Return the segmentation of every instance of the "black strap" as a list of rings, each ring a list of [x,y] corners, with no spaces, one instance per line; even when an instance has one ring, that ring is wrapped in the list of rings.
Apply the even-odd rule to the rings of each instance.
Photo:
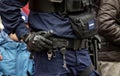
[[[66,47],[66,49],[77,50],[79,50],[81,48],[81,44],[82,40],[76,39],[72,39],[62,38],[58,38],[52,37],[51,39],[53,42],[53,48],[56,49],[54,48],[59,48]]]
[[[89,76],[89,75],[94,69],[93,65],[92,64],[89,66],[84,70],[80,72],[78,76]]]

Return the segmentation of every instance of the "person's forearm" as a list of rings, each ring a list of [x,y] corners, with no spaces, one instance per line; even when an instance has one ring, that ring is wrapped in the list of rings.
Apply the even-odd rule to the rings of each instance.
[[[120,27],[117,23],[115,19],[118,13],[118,10],[116,6],[110,3],[110,5],[108,1],[108,3],[104,3],[104,1],[101,5],[100,11],[98,13],[97,21],[99,28],[99,34],[106,38],[108,40],[115,43],[116,41],[120,41]]]
[[[0,3],[0,13],[3,23],[3,24],[5,27],[5,29],[10,33],[8,34],[12,33],[16,33],[19,39],[22,35],[23,35],[28,31],[30,31],[26,28],[25,24],[26,25],[24,21],[21,17],[21,15],[20,10],[21,12],[20,8],[24,6],[27,2],[29,0],[25,0],[21,2],[19,1],[21,0],[1,0]]]

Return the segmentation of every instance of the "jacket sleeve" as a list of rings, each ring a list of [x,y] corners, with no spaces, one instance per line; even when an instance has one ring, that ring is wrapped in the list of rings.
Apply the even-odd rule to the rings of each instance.
[[[5,29],[8,34],[12,33],[16,33],[18,37],[19,38],[24,35],[28,32],[30,31],[28,30],[30,29],[26,28],[26,25],[24,21],[21,17],[21,13],[19,12],[21,12],[20,8],[22,8],[26,3],[27,5],[28,0],[0,0],[0,13],[2,20],[2,22],[5,27]]]
[[[104,37],[104,38],[110,42],[114,43],[112,44],[120,45],[120,24],[117,23],[115,19],[116,17],[117,19],[117,17],[120,12],[119,10],[120,10],[119,6],[120,8],[119,1],[120,0],[102,0],[99,12],[98,11],[97,20],[98,28],[99,30],[98,31],[100,35]]]

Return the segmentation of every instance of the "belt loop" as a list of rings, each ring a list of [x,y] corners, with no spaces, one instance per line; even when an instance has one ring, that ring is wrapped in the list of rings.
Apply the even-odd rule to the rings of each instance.
[[[89,48],[89,41],[90,40],[86,39],[85,44],[85,48]]]
[[[83,39],[81,42],[80,47],[81,45],[81,49],[86,48],[88,48],[88,39]]]
[[[81,42],[80,47],[81,45],[80,49],[86,48],[85,47],[85,40],[84,38]]]
[[[79,50],[80,49],[80,45],[81,41],[76,39],[74,41],[74,50]]]

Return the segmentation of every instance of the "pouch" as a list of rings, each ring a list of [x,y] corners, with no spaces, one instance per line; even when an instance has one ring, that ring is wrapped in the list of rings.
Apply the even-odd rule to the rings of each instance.
[[[89,38],[90,37],[96,34],[97,32],[97,28],[95,24],[95,16],[94,18],[95,15],[91,12],[85,12],[87,13],[83,13],[78,15],[69,15],[69,17],[71,21],[71,25],[73,29],[73,30],[77,36],[81,39]]]

